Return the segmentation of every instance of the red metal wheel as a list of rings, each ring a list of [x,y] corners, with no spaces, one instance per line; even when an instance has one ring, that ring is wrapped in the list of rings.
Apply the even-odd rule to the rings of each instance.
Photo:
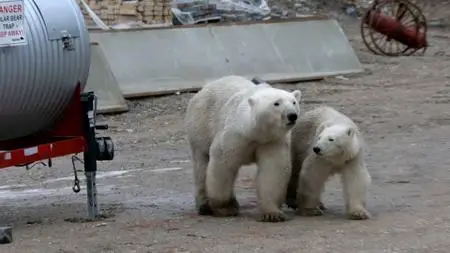
[[[381,55],[382,54],[377,48],[375,45],[371,35],[372,31],[372,30],[366,22],[364,22],[364,20],[369,19],[369,11],[368,11],[364,14],[363,18],[363,22],[361,22],[360,31],[361,29],[361,35],[364,43],[369,50],[373,53],[377,55]]]
[[[422,34],[426,35],[427,33],[428,28],[426,19],[423,13],[418,5],[414,3],[410,2],[408,6],[410,10],[410,11],[415,14],[413,16],[418,18],[413,22],[416,24],[415,28],[418,34]],[[419,48],[410,48],[402,55],[408,56],[416,54],[423,55],[424,55],[428,47],[428,43],[426,43],[423,47]]]
[[[415,4],[407,0],[382,0],[375,2],[372,6],[365,14],[361,23],[361,35],[365,44],[369,50],[378,55],[395,56],[405,56],[417,53],[423,54],[428,46],[426,40],[427,25],[425,17],[419,7]]]

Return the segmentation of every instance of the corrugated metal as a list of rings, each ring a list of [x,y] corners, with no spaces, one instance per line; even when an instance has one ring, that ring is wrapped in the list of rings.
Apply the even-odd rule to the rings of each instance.
[[[44,129],[57,120],[67,106],[73,94],[78,80],[85,85],[88,76],[90,64],[90,38],[80,10],[74,0],[58,0],[58,4],[49,4],[57,1],[41,0],[25,0],[25,29],[28,46],[0,47],[0,140],[12,139],[25,136]],[[70,51],[63,48],[62,40],[57,38],[56,34],[67,34],[67,31],[71,31],[73,46],[74,50]]]

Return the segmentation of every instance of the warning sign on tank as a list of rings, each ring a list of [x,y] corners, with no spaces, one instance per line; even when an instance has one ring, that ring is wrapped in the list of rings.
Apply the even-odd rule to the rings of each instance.
[[[10,46],[23,45],[27,44],[25,34],[25,19],[24,4],[24,0],[12,0],[6,1],[0,0],[0,47]]]

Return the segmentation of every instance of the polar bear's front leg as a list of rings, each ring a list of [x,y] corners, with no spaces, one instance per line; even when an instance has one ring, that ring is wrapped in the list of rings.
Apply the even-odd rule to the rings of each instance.
[[[298,152],[291,152],[291,175],[288,184],[286,198],[286,203],[288,207],[293,209],[297,209],[297,192],[300,174],[303,160],[302,159],[301,155],[295,154]]]
[[[302,168],[300,175],[299,180],[297,195],[297,209],[296,214],[304,216],[319,216],[323,214],[321,206],[321,196],[323,192],[325,184],[332,172],[332,165],[326,161],[314,155],[312,155],[307,157],[303,163]]]
[[[348,219],[359,220],[363,220],[368,219],[372,216],[370,214],[366,209],[366,195],[367,189],[371,182],[371,178],[363,161],[360,161],[360,159],[356,159],[345,166],[342,170],[342,181],[345,201],[346,201],[347,213]]]
[[[286,197],[286,203],[288,207],[297,210],[298,208],[297,194],[298,190],[299,181],[303,160],[298,159],[298,157],[291,157],[292,163],[292,171],[290,179],[288,185]],[[318,206],[320,210],[324,211],[326,208],[325,206],[321,201]],[[295,155],[293,154],[291,153],[291,155]],[[301,157],[303,156],[298,156]]]
[[[206,190],[206,178],[207,168],[209,160],[209,155],[204,153],[193,145],[191,145],[191,154],[193,162],[193,166],[195,189],[195,198],[196,208],[199,215],[211,215],[212,213],[209,206],[207,201]]]
[[[224,217],[229,216],[235,216],[239,214],[239,204],[234,193],[234,186],[237,174],[241,165],[240,161],[236,158],[239,157],[234,152],[225,154],[213,151],[212,153],[216,153],[210,157],[206,174],[206,191],[208,202],[208,206],[214,216]]]
[[[259,220],[263,222],[281,222],[286,220],[286,216],[281,209],[282,205],[285,201],[288,183],[291,173],[290,151],[288,143],[270,144],[258,147],[256,152],[258,170],[256,179],[257,185],[258,202],[261,214],[261,218]]]

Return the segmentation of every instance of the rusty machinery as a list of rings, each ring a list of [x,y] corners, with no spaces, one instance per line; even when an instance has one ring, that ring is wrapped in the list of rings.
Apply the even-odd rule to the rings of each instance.
[[[378,55],[395,56],[407,56],[415,54],[424,54],[428,46],[426,37],[427,31],[427,24],[426,19],[421,10],[415,3],[407,0],[375,0],[373,4],[370,8],[364,15],[361,24],[361,35],[365,44],[369,50]]]

